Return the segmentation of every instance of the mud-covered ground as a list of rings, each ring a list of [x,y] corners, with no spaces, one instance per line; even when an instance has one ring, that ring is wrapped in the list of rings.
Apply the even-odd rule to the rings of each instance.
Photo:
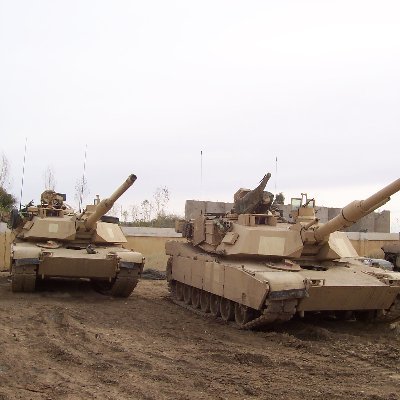
[[[53,283],[32,294],[11,294],[7,274],[3,273],[0,278],[0,399],[264,399],[400,399],[400,328],[394,325],[373,326],[368,324],[355,322],[315,321],[311,322],[293,321],[277,329],[252,332],[238,330],[233,326],[196,315],[170,302],[165,281],[142,280],[130,298],[121,300],[107,297],[93,291],[88,283]]]

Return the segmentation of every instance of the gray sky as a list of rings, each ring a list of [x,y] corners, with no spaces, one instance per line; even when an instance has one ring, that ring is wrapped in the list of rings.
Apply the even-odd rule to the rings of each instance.
[[[45,167],[52,166],[57,182],[56,188],[73,199],[76,179],[82,174],[84,146],[88,144],[87,175],[91,197],[98,193],[104,198],[133,171],[139,179],[122,200],[127,206],[151,197],[158,186],[167,186],[172,194],[168,210],[183,214],[184,200],[190,198],[230,201],[238,187],[254,187],[268,170],[273,173],[268,190],[283,191],[287,198],[305,191],[316,198],[319,205],[342,206],[354,199],[362,199],[400,176],[400,23],[400,3],[396,1],[201,1],[12,1],[0,0],[0,149],[11,162],[12,190],[19,197],[24,143],[28,136],[28,147],[23,202],[40,198]],[[392,210],[392,231],[400,231],[400,193],[383,208]],[[200,182],[200,150],[203,150],[203,183]],[[278,175],[275,174],[275,157],[278,157]]]

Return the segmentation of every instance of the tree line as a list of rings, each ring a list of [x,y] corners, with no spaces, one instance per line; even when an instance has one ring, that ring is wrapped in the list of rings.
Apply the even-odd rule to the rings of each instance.
[[[147,199],[144,200],[138,204],[131,205],[126,208],[116,202],[108,214],[119,218],[122,225],[129,226],[158,227],[175,227],[175,220],[183,218],[175,214],[167,212],[167,208],[170,198],[170,190],[165,186],[161,187],[157,187],[151,200]]]

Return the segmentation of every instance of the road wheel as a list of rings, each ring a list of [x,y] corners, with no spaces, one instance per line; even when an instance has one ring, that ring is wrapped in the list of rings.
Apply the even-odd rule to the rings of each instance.
[[[189,285],[185,284],[184,286],[183,293],[183,299],[185,303],[185,304],[190,305],[191,303],[191,297],[192,287]]]
[[[339,311],[335,311],[335,315],[336,319],[346,321],[351,320],[353,317],[353,312],[349,310],[337,310]]]
[[[168,281],[168,289],[172,296],[172,297],[176,298],[176,281],[172,280],[170,281]]]
[[[191,293],[191,299],[192,307],[196,309],[200,308],[200,293],[201,291],[197,288],[193,287]]]
[[[355,312],[355,316],[358,321],[369,322],[370,322],[374,319],[375,315],[375,314],[374,310],[360,310]]]
[[[225,298],[221,299],[220,307],[220,311],[222,319],[227,322],[233,320],[235,315],[234,311],[235,309],[234,302]]]
[[[210,311],[210,293],[206,292],[207,291],[202,290],[200,296],[200,307],[202,312],[209,313]]]
[[[181,301],[183,300],[184,284],[180,282],[176,282],[176,289],[175,293],[176,297],[177,300]]]
[[[221,315],[220,312],[220,305],[221,299],[218,295],[212,294],[210,294],[210,310],[211,314],[215,317],[219,317]]]
[[[99,293],[105,295],[109,295],[111,294],[111,290],[114,283],[114,280],[110,281],[103,280],[91,279],[91,283],[93,290],[94,290]]]
[[[398,294],[396,298],[390,308],[386,310],[376,310],[375,320],[381,322],[392,322],[396,321],[400,319],[400,297]]]
[[[234,313],[235,321],[238,325],[242,327],[252,320],[253,318],[254,320],[254,310],[244,305],[237,303],[235,303]]]

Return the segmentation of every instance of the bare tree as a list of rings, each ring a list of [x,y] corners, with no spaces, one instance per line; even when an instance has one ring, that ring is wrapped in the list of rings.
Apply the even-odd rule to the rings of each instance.
[[[165,187],[158,187],[155,192],[153,196],[155,204],[156,217],[158,217],[162,215],[165,215],[165,208],[168,203],[170,199],[170,194],[168,188],[164,186]]]
[[[4,153],[1,155],[0,166],[0,187],[6,190],[9,185],[9,162],[7,158]]]
[[[127,223],[129,215],[128,209],[127,211],[126,209],[122,211],[121,216],[123,220],[124,223]]]
[[[119,205],[121,204],[115,203],[114,203],[110,210],[107,213],[107,215],[118,218],[121,214],[122,206]]]
[[[83,175],[81,179],[80,177],[76,182],[75,189],[75,199],[78,203],[78,205],[79,211],[82,207],[83,202],[90,192],[88,186],[86,178]]]
[[[136,205],[132,205],[130,208],[130,213],[132,221],[134,222],[138,221],[139,217],[139,207]]]
[[[151,218],[151,215],[153,207],[151,203],[146,198],[141,204],[141,212],[142,220],[145,222],[150,222]]]
[[[47,166],[47,167],[44,173],[44,180],[45,190],[55,190],[56,182],[54,175],[53,169],[51,166]]]

